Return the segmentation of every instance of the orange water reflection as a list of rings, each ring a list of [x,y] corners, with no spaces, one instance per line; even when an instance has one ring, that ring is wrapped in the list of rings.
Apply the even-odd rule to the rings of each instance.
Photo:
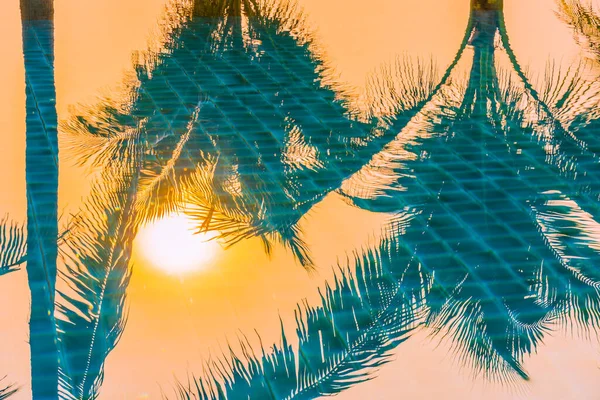
[[[130,314],[128,325],[121,342],[108,359],[101,399],[159,398],[161,387],[166,389],[173,381],[173,374],[183,379],[188,371],[201,371],[201,361],[240,332],[251,333],[256,327],[267,345],[279,338],[279,318],[289,325],[293,322],[293,312],[299,299],[318,300],[317,288],[331,275],[330,269],[346,252],[375,239],[385,219],[347,206],[335,195],[329,195],[301,222],[319,265],[327,266],[314,275],[308,275],[285,251],[277,251],[271,259],[265,256],[257,239],[247,241],[226,252],[209,271],[190,278],[170,277],[145,265],[143,258],[135,256],[136,264],[129,292]],[[443,69],[453,57],[464,32],[468,15],[468,0],[430,0],[397,2],[386,0],[372,0],[367,3],[357,0],[301,0],[311,23],[317,29],[319,42],[343,80],[360,88],[369,72],[399,53],[435,59]],[[166,0],[106,0],[94,2],[69,0],[56,0],[56,83],[59,118],[66,119],[71,105],[94,101],[95,97],[118,86],[131,68],[131,54],[145,48]],[[24,79],[18,2],[1,2],[0,7],[0,52],[6,60],[0,65],[0,124],[6,132],[0,155],[5,162],[0,177],[4,189],[0,194],[0,214],[9,213],[16,219],[25,219],[24,182]],[[397,350],[397,361],[382,369],[380,378],[341,394],[346,399],[381,398],[482,398],[482,389],[451,364],[444,346],[437,348],[418,335]],[[580,395],[600,392],[597,348],[560,335],[548,340],[545,356],[532,358],[528,365],[534,381],[527,398],[576,398]],[[569,30],[555,18],[551,0],[507,1],[506,16],[513,47],[524,64],[531,64],[533,71],[542,71],[548,58],[565,61],[578,55]],[[27,399],[28,349],[24,340],[27,330],[27,293],[25,279],[22,274],[0,280],[0,304],[13,306],[0,308],[0,321],[6,321],[0,335],[0,374],[8,373],[11,379],[25,384],[20,396]],[[77,207],[89,184],[84,172],[65,158],[61,159],[60,206],[67,214]],[[486,387],[486,398],[514,398],[520,394],[506,394],[504,387]],[[435,386],[428,381],[433,367],[436,374]],[[577,374],[564,376],[567,369],[577,370]]]

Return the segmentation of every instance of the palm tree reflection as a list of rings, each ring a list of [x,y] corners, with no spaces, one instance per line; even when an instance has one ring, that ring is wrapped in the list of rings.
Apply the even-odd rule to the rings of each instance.
[[[312,266],[312,260],[298,226],[298,221],[311,207],[358,169],[408,122],[432,89],[433,73],[417,83],[406,79],[398,89],[400,96],[417,91],[422,98],[397,108],[398,123],[391,128],[375,118],[359,118],[350,103],[347,91],[333,80],[298,12],[289,2],[221,1],[195,2],[192,15],[185,7],[177,9],[163,51],[141,55],[137,68],[137,82],[132,87],[132,104],[121,111],[107,103],[84,111],[68,125],[75,148],[83,151],[82,162],[95,153],[99,164],[124,155],[125,149],[137,146],[145,152],[136,209],[142,220],[159,217],[182,206],[196,219],[200,230],[217,230],[227,244],[252,236],[261,237],[268,251],[274,240],[284,243],[304,266]]]
[[[597,10],[593,7],[592,3],[585,4],[578,0],[557,0],[559,8],[558,16],[574,30],[576,39],[590,54],[591,58],[600,63],[600,17]]]
[[[245,341],[242,354],[209,367],[208,375],[199,378],[195,388],[180,386],[180,396],[247,398],[308,398],[334,394],[367,379],[420,324],[450,335],[457,355],[478,372],[505,382],[528,377],[521,363],[558,319],[594,331],[598,324],[600,278],[592,263],[598,254],[600,175],[594,130],[598,125],[598,86],[581,78],[577,67],[562,72],[551,66],[540,91],[529,81],[509,45],[501,0],[472,0],[470,21],[456,57],[439,80],[433,67],[401,59],[372,76],[364,108],[356,107],[352,93],[337,82],[297,9],[292,4],[247,0],[209,0],[171,4],[160,49],[140,54],[124,103],[107,99],[76,114],[65,126],[79,161],[100,170],[93,190],[65,237],[61,257],[65,264],[61,276],[66,284],[57,297],[58,321],[54,322],[54,280],[58,237],[56,199],[58,174],[52,40],[52,2],[21,2],[27,89],[28,236],[17,226],[0,223],[0,276],[22,264],[28,242],[27,266],[32,294],[31,332],[33,393],[36,398],[95,398],[102,383],[104,361],[119,339],[126,321],[125,296],[129,279],[132,242],[140,224],[181,208],[197,220],[199,231],[215,230],[228,245],[258,235],[269,252],[274,241],[282,242],[306,268],[314,264],[299,227],[299,220],[327,194],[337,190],[353,206],[396,214],[385,239],[376,247],[355,255],[323,293],[321,306],[300,305],[297,313],[299,350],[293,350],[284,330],[281,344],[257,356]],[[469,75],[463,82],[455,70],[467,52],[474,53]],[[12,387],[0,391],[0,398],[12,394]],[[499,54],[503,55],[510,68],[503,70]],[[578,28],[585,36],[591,29]]]
[[[132,244],[136,234],[136,227],[133,210],[139,173],[139,166],[131,166],[123,171],[125,164],[121,164],[118,171],[109,170],[98,179],[81,211],[72,218],[70,231],[66,234],[61,254],[64,267],[60,275],[66,285],[59,293],[57,308],[60,316],[57,321],[62,357],[60,369],[60,393],[63,398],[88,399],[97,397],[104,378],[104,364],[109,353],[116,347],[126,324],[126,291],[130,280]]]
[[[18,392],[18,388],[15,388],[14,385],[8,385],[0,390],[0,400],[8,399],[10,397]],[[4,380],[6,378],[2,378],[0,381]]]
[[[247,339],[241,342],[242,352],[238,355],[230,347],[231,357],[207,363],[204,375],[188,385],[179,384],[177,392],[179,398],[217,399],[225,397],[234,399],[243,398],[309,399],[327,395],[334,395],[356,384],[372,378],[372,372],[391,360],[391,351],[407,339],[423,318],[424,306],[423,292],[430,287],[429,277],[425,275],[417,262],[413,260],[407,248],[393,235],[384,239],[377,248],[355,253],[347,265],[339,265],[341,274],[321,292],[322,305],[316,306],[300,303],[296,314],[298,342],[297,350],[292,346],[283,327],[281,343],[268,350],[263,348],[261,353],[255,353]],[[391,230],[402,229],[413,216],[406,214],[398,217]]]
[[[198,220],[199,230],[217,230],[230,245],[249,236],[261,236],[268,251],[274,238],[284,243],[307,268],[313,263],[297,226],[298,220],[325,195],[334,190],[398,132],[383,123],[378,125],[376,117],[359,119],[349,104],[343,88],[327,77],[325,64],[314,52],[315,48],[298,12],[287,3],[209,1],[195,3],[192,14],[190,4],[173,4],[162,50],[139,55],[134,79],[125,104],[108,99],[79,113],[65,125],[72,150],[79,162],[100,171],[98,181],[67,237],[63,257],[66,266],[62,277],[68,285],[59,298],[59,338],[62,346],[61,389],[64,396],[78,398],[95,397],[102,382],[104,360],[117,343],[125,323],[124,300],[130,272],[131,244],[140,223],[185,206],[185,211]],[[407,122],[432,89],[432,72],[424,78],[397,88],[396,93],[408,99],[408,93],[420,93],[393,111]],[[382,346],[390,346],[377,324],[366,312],[363,327],[370,325]],[[364,364],[379,354],[366,349]],[[306,336],[307,346],[316,347],[315,335]],[[352,293],[348,278],[337,283]],[[397,321],[398,326],[410,325],[410,309],[406,320]],[[369,277],[364,283],[373,285],[381,278]],[[355,338],[363,332],[348,333]]]
[[[400,341],[392,332],[407,334],[419,322],[451,341],[454,354],[477,373],[505,383],[529,378],[522,364],[558,322],[595,330],[598,323],[600,294],[594,263],[598,256],[598,185],[597,152],[587,132],[594,123],[598,86],[580,78],[578,66],[563,72],[551,65],[539,91],[531,84],[510,48],[504,22],[502,1],[471,1],[471,17],[460,51],[442,78],[411,121],[397,125],[406,128],[363,168],[344,183],[339,191],[350,204],[372,211],[398,214],[404,222],[392,229],[392,238],[356,259],[357,274],[344,274],[323,298],[323,305],[298,318],[299,350],[293,352],[283,331],[282,345],[257,357],[244,345],[244,351],[220,368],[214,368],[189,386],[179,386],[179,398],[203,398],[269,396],[273,398],[307,398],[336,393],[359,381],[367,380]],[[368,285],[359,282],[383,276],[394,294],[382,289],[384,300],[369,305],[369,318],[390,341],[374,341],[371,330],[355,320],[354,298],[371,299]],[[403,117],[394,115],[393,80],[373,79],[372,111],[390,126]],[[457,76],[456,68],[468,50],[473,52],[472,66],[466,81]],[[352,326],[353,336],[329,334],[329,328]],[[320,337],[320,347],[307,347],[306,337]],[[499,68],[499,44],[510,69]],[[339,283],[357,280],[357,294]],[[342,339],[342,353],[331,349]],[[291,367],[299,363],[308,365],[300,371]],[[320,316],[320,324],[312,323],[313,316]],[[347,304],[347,308],[331,308],[336,304]],[[366,352],[372,364],[362,362]],[[348,360],[359,360],[349,367]]]
[[[427,118],[408,129],[405,136],[386,149],[389,155],[372,164],[351,184],[346,185],[344,194],[352,204],[372,210],[399,211],[411,207],[420,210],[402,238],[423,262],[423,266],[435,277],[427,301],[430,308],[425,323],[436,331],[450,333],[459,358],[490,377],[504,381],[528,377],[521,364],[524,356],[531,353],[558,316],[569,321],[569,312],[575,312],[581,325],[596,325],[598,295],[593,270],[594,250],[576,260],[559,255],[564,244],[551,239],[553,226],[573,217],[569,214],[547,219],[549,193],[563,193],[576,201],[574,207],[593,221],[598,215],[596,152],[578,135],[590,121],[585,112],[598,102],[598,86],[580,79],[577,68],[564,72],[550,68],[542,91],[537,92],[525,76],[510,49],[503,21],[501,2],[487,3],[473,2],[468,34],[474,60],[466,83],[447,85],[432,108],[424,111]],[[359,178],[381,176],[370,169],[389,174],[387,190],[368,191],[370,185],[383,186],[374,180],[365,182]],[[512,70],[498,70],[497,44],[499,39]],[[589,244],[594,232],[579,236]],[[399,152],[406,153],[400,162],[392,161]]]
[[[0,276],[2,276],[18,270],[20,265],[26,261],[27,254],[27,240],[23,226],[9,220],[7,216],[0,220]],[[5,385],[4,381],[6,377],[0,378],[0,400],[9,398],[19,390],[14,384]]]

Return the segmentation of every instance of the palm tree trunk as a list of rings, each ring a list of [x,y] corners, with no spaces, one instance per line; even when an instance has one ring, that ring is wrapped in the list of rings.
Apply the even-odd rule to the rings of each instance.
[[[193,7],[193,16],[202,16],[203,14],[203,4],[202,0],[194,0]]]
[[[53,4],[53,0],[20,0],[21,11],[22,21],[49,21],[53,22],[54,10]]]
[[[221,0],[218,2],[212,2],[208,0],[194,0],[193,5],[193,16],[198,17],[204,17],[215,18],[224,16],[225,11],[227,11],[227,15],[237,17],[242,17],[242,0]]]
[[[502,10],[503,8],[503,0],[471,0],[471,9],[474,10]]]
[[[56,97],[54,81],[54,54],[53,0],[21,0],[22,32],[26,82],[26,165],[28,252],[27,266],[28,282],[31,294],[30,339],[32,386],[32,398],[45,400],[58,398],[58,371],[59,359],[56,327],[54,313],[58,226],[57,216],[58,180],[58,159]]]

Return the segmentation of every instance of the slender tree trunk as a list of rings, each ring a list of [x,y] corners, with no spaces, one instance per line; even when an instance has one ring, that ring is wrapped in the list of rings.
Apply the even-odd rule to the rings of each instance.
[[[23,46],[26,81],[26,161],[28,253],[27,266],[28,281],[31,295],[30,338],[32,386],[33,399],[49,400],[58,398],[58,372],[59,358],[54,310],[58,229],[57,214],[58,182],[58,159],[56,97],[54,81],[54,51],[53,0],[21,0]]]
[[[54,13],[53,0],[20,0],[21,11],[22,21],[48,21],[53,22]]]
[[[503,0],[471,0],[471,9],[474,10],[502,10],[503,8]]]
[[[203,4],[205,0],[194,0],[193,15],[194,16],[204,16],[204,4]]]
[[[213,18],[225,16],[225,10],[228,16],[241,16],[242,12],[242,0],[222,0],[220,7],[217,7],[208,0],[194,0],[193,5],[193,16],[200,17],[211,17]]]
[[[473,29],[471,35],[470,43],[474,50],[473,64],[465,97],[467,102],[472,101],[474,107],[473,112],[476,117],[485,119],[488,112],[488,100],[493,100],[491,103],[493,108],[500,96],[498,82],[498,77],[495,65],[495,44],[496,36],[500,29],[500,25],[502,9],[502,1],[496,1],[493,5],[500,8],[486,8],[472,9],[471,13],[471,17]]]

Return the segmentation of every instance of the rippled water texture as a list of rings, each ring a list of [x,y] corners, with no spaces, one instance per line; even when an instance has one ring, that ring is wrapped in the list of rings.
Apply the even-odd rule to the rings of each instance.
[[[595,399],[600,391],[600,80],[600,2],[579,0],[434,0],[410,1],[274,0],[21,0],[1,3],[0,120],[3,132],[0,204],[0,355],[0,399],[309,399],[335,395],[342,399]]]

